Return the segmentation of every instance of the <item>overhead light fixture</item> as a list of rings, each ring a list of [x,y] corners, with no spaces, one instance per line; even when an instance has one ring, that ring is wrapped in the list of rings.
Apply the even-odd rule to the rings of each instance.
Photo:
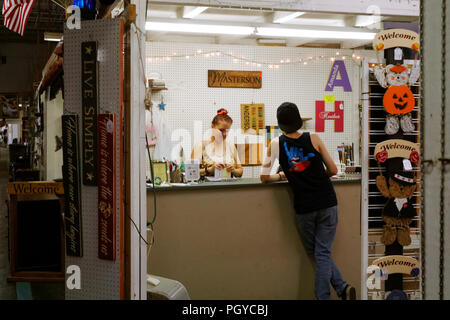
[[[284,23],[288,21],[292,20],[304,14],[306,13],[304,12],[299,12],[287,13],[287,14],[283,12],[275,12],[273,23]]]
[[[50,41],[57,42],[61,41],[61,40],[63,36],[61,33],[55,33],[45,32],[44,35],[44,40],[46,41]]]
[[[190,19],[191,19],[199,15],[203,12],[209,8],[207,7],[192,7],[188,6],[183,8],[183,18]]]
[[[254,33],[254,27],[236,26],[214,25],[192,24],[175,23],[153,22],[146,22],[145,30],[151,31],[174,32],[198,33],[207,34],[218,34],[241,35],[249,35]]]
[[[285,28],[244,26],[230,25],[204,24],[188,23],[164,22],[148,21],[146,24],[146,30],[151,31],[186,33],[213,34],[240,35],[252,35],[268,37],[282,37],[305,38],[328,39],[359,40],[373,40],[376,34],[377,33],[370,32],[346,30],[338,31],[334,28],[329,30],[321,28],[322,29],[307,28],[303,29],[297,28]]]
[[[286,40],[282,39],[269,39],[259,38],[261,39],[257,39],[257,41],[259,44],[270,45],[286,45]]]

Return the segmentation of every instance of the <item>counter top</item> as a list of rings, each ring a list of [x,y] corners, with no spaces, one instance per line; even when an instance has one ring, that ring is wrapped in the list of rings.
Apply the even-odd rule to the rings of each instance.
[[[185,184],[183,185],[179,184],[167,186],[155,186],[156,191],[186,190],[193,189],[202,189],[223,188],[227,188],[246,187],[250,186],[255,187],[260,187],[276,185],[287,184],[289,183],[286,181],[282,181],[267,183],[263,183],[257,178],[240,178],[236,179],[224,181],[212,182],[207,181],[201,182],[194,184]],[[349,177],[333,178],[330,180],[334,183],[361,183],[361,176]],[[150,190],[152,189],[152,185],[147,183],[147,189]]]

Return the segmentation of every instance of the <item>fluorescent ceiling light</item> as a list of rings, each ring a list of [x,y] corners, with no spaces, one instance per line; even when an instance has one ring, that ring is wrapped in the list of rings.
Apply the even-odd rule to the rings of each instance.
[[[63,35],[60,33],[55,33],[45,32],[44,35],[44,40],[47,41],[52,41],[57,42],[61,41]]]
[[[257,39],[257,42],[261,44],[286,44],[286,41],[283,39],[268,39],[260,38],[262,39]]]
[[[286,14],[286,13],[279,12],[275,12],[273,23],[284,23],[288,21],[292,20],[304,14],[306,13],[304,12],[295,12]]]
[[[258,29],[257,35],[263,36],[282,37],[310,38],[329,39],[342,39],[365,40],[373,40],[376,34],[377,33],[363,32],[344,31],[322,30],[293,29],[281,28],[274,28],[262,27]]]
[[[273,37],[313,38],[320,39],[332,39],[355,40],[373,40],[376,34],[376,33],[369,32],[349,31],[336,31],[335,29],[325,30],[309,29],[287,28],[255,27],[228,25],[202,24],[184,23],[156,22],[150,21],[146,23],[146,30],[153,31],[183,33],[215,34],[238,35],[251,35]]]
[[[207,7],[191,7],[187,6],[189,7],[184,7],[183,12],[183,18],[191,19],[199,15],[207,9],[209,8]]]
[[[249,35],[253,33],[255,28],[254,27],[236,26],[214,25],[191,24],[175,23],[153,22],[146,22],[146,30],[151,31],[174,32],[179,32],[211,34],[219,34],[242,35]]]

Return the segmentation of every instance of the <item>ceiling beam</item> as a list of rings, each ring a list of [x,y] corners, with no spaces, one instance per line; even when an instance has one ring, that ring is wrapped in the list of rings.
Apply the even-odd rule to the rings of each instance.
[[[236,9],[256,9],[279,10],[314,12],[332,13],[349,14],[370,14],[367,9],[374,4],[374,0],[349,0],[341,1],[337,4],[336,0],[318,0],[288,1],[260,1],[218,0],[149,0],[149,4],[166,4],[200,6],[238,8]],[[395,16],[419,16],[420,12],[420,0],[400,0],[396,1],[388,0],[377,0],[376,3],[380,10],[380,15]]]
[[[199,6],[195,7],[191,6],[186,6],[183,8],[183,12],[182,17],[185,19],[192,19],[196,17],[209,8],[206,6]]]

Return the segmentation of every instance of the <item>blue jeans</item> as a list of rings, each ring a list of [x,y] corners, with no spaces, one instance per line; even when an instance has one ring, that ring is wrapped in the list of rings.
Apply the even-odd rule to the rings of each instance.
[[[332,207],[304,214],[297,214],[297,225],[304,243],[305,248],[309,256],[313,258],[316,264],[315,279],[315,295],[317,300],[330,300],[330,282],[339,297],[341,296],[347,284],[342,278],[339,271],[331,257],[331,248],[334,238],[338,221],[337,210],[337,206]]]

